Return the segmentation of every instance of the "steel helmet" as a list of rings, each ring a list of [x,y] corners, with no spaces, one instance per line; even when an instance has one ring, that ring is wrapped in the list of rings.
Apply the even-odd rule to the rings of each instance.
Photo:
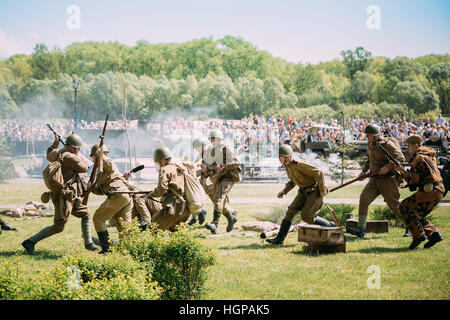
[[[166,147],[160,147],[154,150],[154,162],[156,163],[164,159],[171,158],[172,156],[171,151]]]
[[[90,155],[91,157],[98,152],[99,148],[99,144],[94,144],[91,149]],[[106,145],[103,145],[103,150],[104,154],[107,153],[109,153],[109,150]]]
[[[214,137],[214,138],[223,140],[223,133],[221,131],[217,130],[212,130],[209,134],[209,139]]]
[[[83,144],[83,142],[80,136],[76,134],[72,133],[68,135],[65,141],[66,146],[67,145],[70,145],[77,148],[81,148]]]
[[[279,147],[279,155],[282,156],[292,156],[293,154],[293,150],[291,146],[287,144],[284,144]]]
[[[364,133],[369,134],[376,135],[380,134],[380,130],[378,126],[373,124],[368,124],[370,125],[367,125],[364,131]]]

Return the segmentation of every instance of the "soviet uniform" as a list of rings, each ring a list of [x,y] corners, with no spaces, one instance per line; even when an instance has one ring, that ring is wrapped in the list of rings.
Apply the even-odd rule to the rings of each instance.
[[[316,212],[321,209],[323,202],[323,198],[320,193],[325,194],[326,190],[324,176],[322,171],[316,167],[311,165],[304,161],[292,159],[290,163],[285,166],[287,175],[290,180],[286,184],[283,193],[286,194],[296,186],[300,187],[297,195],[289,206],[284,219],[291,221],[300,210],[302,220],[308,223],[313,224],[315,221]]]
[[[99,233],[107,230],[106,223],[112,217],[119,232],[131,221],[131,213],[133,204],[129,194],[112,194],[98,207],[94,214],[93,219],[95,230]],[[108,192],[113,191],[129,191],[125,180],[122,176],[113,162],[109,157],[103,156],[103,172],[98,172],[97,175],[95,184],[92,190],[93,193],[99,195],[108,195]]]
[[[34,253],[34,245],[39,241],[58,233],[62,232],[71,214],[82,219],[82,229],[85,247],[93,246],[93,239],[91,235],[90,219],[88,207],[81,203],[81,197],[83,193],[83,185],[79,175],[87,172],[88,168],[88,164],[77,155],[69,151],[66,147],[60,150],[58,148],[59,141],[48,147],[46,157],[49,162],[53,162],[59,160],[61,164],[61,170],[64,182],[64,186],[58,194],[51,193],[51,199],[53,203],[55,212],[53,225],[45,228],[22,243],[29,253]]]
[[[411,232],[414,240],[421,238],[424,234],[428,239],[432,238],[434,233],[439,233],[438,228],[433,225],[430,221],[425,218],[441,200],[445,191],[437,164],[436,157],[436,153],[433,149],[421,146],[410,160],[411,164],[411,168],[404,177],[411,191],[419,190],[411,196],[403,200],[400,205],[400,215],[407,225]]]
[[[149,196],[153,198],[161,198],[161,204],[153,199],[148,199],[148,205],[151,209],[151,211],[157,211],[152,216],[152,223],[155,223],[159,229],[166,230],[175,231],[175,227],[182,222],[184,222],[188,219],[190,212],[185,198],[184,181],[184,176],[182,171],[177,167],[180,166],[174,159],[169,158],[168,163],[160,168],[159,171],[158,185]]]
[[[210,178],[213,185],[211,190],[205,191],[210,197],[214,206],[213,221],[211,224],[207,224],[206,227],[214,233],[216,232],[218,223],[221,215],[224,215],[228,221],[227,232],[232,231],[232,225],[237,221],[235,212],[236,211],[229,206],[229,199],[228,194],[236,183],[241,181],[242,179],[241,171],[238,158],[231,148],[221,143],[216,146],[210,145],[205,152],[204,163],[209,166],[215,165],[219,165],[224,167],[225,172],[219,172],[212,174]]]
[[[374,201],[377,196],[381,194],[391,211],[399,217],[399,202],[400,194],[398,186],[398,178],[394,175],[386,174],[388,175],[378,175],[371,178],[364,188],[360,196],[358,215],[359,215],[359,227],[365,230],[365,222],[367,218],[369,205]],[[394,165],[390,163],[385,153],[374,143],[368,143],[367,158],[362,171],[376,171],[387,165],[389,169],[393,169]],[[405,159],[397,143],[391,138],[385,138],[381,137],[377,141],[383,147],[401,164]]]
[[[148,205],[147,198],[145,195],[139,194],[132,194],[134,195],[130,195],[133,203],[133,208],[131,214],[131,219],[138,218],[139,222],[141,226],[145,226],[151,222],[151,213],[147,205]],[[131,189],[133,189],[133,191],[142,191],[140,188],[136,187]]]

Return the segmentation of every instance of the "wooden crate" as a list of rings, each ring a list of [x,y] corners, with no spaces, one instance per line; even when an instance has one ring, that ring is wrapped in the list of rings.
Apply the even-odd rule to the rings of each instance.
[[[345,243],[345,239],[343,231],[341,227],[327,227],[311,224],[301,223],[298,228],[298,241],[303,242],[318,244],[341,244]]]

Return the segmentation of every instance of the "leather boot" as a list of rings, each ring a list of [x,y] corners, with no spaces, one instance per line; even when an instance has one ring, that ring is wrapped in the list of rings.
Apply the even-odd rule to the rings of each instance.
[[[404,237],[410,237],[411,235],[411,234],[408,228],[407,229],[406,227],[405,232],[403,236]]]
[[[35,245],[30,239],[26,239],[26,240],[22,242],[22,246],[24,247],[28,254],[33,255],[34,255],[34,249]]]
[[[221,212],[219,211],[214,211],[213,214],[213,220],[211,223],[207,223],[205,226],[205,228],[211,231],[211,233],[216,234],[217,232],[218,225],[221,214]]]
[[[190,218],[192,219],[186,224],[189,226],[190,226],[194,225],[197,221],[198,220],[194,217]]]
[[[418,246],[421,244],[419,243],[421,243],[427,239],[424,233],[422,236],[412,241],[412,242],[409,247],[409,249],[414,249]]]
[[[335,227],[335,223],[327,220],[319,216],[316,216],[315,220],[315,224],[318,225],[320,225],[328,227]]]
[[[205,209],[201,209],[198,215],[198,221],[199,225],[201,225],[205,222],[207,211]]]
[[[0,218],[0,224],[1,228],[0,229],[6,231],[17,231],[17,229],[10,226]]]
[[[271,239],[266,239],[267,242],[273,244],[277,244],[282,245],[284,241],[284,240],[288,233],[291,226],[291,221],[289,221],[285,219],[283,219],[278,233],[276,237]]]
[[[92,237],[90,219],[88,218],[82,218],[81,221],[82,235],[84,242],[85,249],[89,250],[90,251],[99,251],[100,249],[94,242]]]
[[[442,241],[443,239],[442,235],[438,232],[434,232],[431,236],[429,240],[424,246],[424,248],[429,248],[436,244],[438,242]]]
[[[227,219],[228,220],[228,224],[226,230],[227,233],[232,231],[233,229],[234,224],[237,222],[237,218],[230,213],[229,212],[224,215]]]
[[[139,224],[139,228],[141,231],[145,231],[147,228],[149,224],[150,223],[141,223],[143,224]]]
[[[359,226],[355,228],[351,227],[347,227],[346,230],[349,233],[353,235],[355,235],[360,238],[364,238],[365,234],[365,231]]]
[[[109,247],[110,246],[109,241],[109,234],[107,230],[106,231],[100,232],[98,232],[98,236],[102,250],[98,253],[103,254],[109,252],[110,252]]]

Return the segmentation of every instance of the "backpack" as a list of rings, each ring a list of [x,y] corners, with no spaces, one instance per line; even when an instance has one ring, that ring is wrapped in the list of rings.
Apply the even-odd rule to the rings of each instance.
[[[62,157],[60,156],[57,160],[47,165],[43,172],[43,176],[44,182],[48,189],[54,194],[56,194],[60,193],[64,186],[64,181],[61,168],[61,163]]]
[[[193,169],[194,167],[193,165],[187,162],[183,162],[182,164],[176,164],[177,168],[183,173],[186,199],[188,207],[191,213],[194,213],[200,210],[206,202],[206,195],[202,186],[200,182],[196,177]],[[176,195],[178,193],[174,192]]]

